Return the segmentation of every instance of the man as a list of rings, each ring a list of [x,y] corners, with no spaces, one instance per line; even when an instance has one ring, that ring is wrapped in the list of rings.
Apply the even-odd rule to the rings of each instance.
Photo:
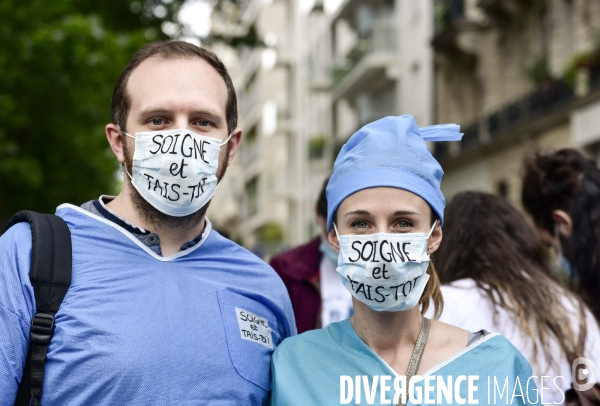
[[[330,323],[339,321],[349,318],[352,314],[352,297],[345,287],[336,271],[338,254],[330,245],[327,238],[327,209],[326,188],[329,178],[324,183],[315,207],[316,220],[320,235],[316,237],[310,242],[278,255],[273,258],[270,264],[281,277],[289,292],[299,333],[326,326]]]
[[[123,167],[125,185],[117,197],[103,196],[80,207],[64,204],[56,212],[66,221],[72,234],[73,256],[72,283],[56,316],[55,332],[48,349],[41,405],[140,405],[265,404],[270,386],[269,366],[271,354],[280,341],[296,332],[291,306],[283,284],[274,271],[249,252],[215,232],[205,214],[212,194],[238,149],[243,134],[237,127],[236,95],[226,68],[213,53],[190,44],[173,41],[147,44],[138,51],[119,77],[112,98],[112,123],[105,127],[111,149]],[[0,405],[12,405],[22,376],[32,316],[36,310],[29,278],[31,235],[28,224],[18,223],[0,238]]]

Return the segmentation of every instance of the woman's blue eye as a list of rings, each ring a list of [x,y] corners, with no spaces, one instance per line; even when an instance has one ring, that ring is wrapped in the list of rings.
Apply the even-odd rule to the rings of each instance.
[[[361,228],[365,228],[367,227],[367,223],[366,222],[361,220],[362,221],[356,221],[351,225],[354,227]]]
[[[402,228],[407,228],[412,226],[413,225],[409,222],[405,220],[403,220],[398,222],[398,226]]]

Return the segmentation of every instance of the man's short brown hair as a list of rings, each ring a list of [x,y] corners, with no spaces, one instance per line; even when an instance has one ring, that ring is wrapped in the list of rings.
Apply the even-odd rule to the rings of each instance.
[[[118,124],[122,129],[126,128],[127,119],[131,105],[130,97],[127,91],[127,83],[130,76],[134,69],[138,67],[144,60],[154,56],[159,56],[166,59],[189,58],[198,57],[204,60],[212,66],[222,77],[227,87],[226,120],[229,134],[236,128],[238,119],[237,108],[237,101],[234,87],[226,68],[219,58],[213,53],[205,49],[189,43],[181,41],[163,41],[148,43],[141,47],[124,69],[116,82],[113,92],[111,106],[111,119],[114,124]]]

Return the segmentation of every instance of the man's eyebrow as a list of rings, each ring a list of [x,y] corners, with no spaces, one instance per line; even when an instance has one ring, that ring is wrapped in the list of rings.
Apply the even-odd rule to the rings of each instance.
[[[204,116],[208,117],[214,121],[219,122],[220,122],[224,119],[223,115],[213,110],[207,109],[204,109],[200,110],[194,110],[192,113],[193,115]]]
[[[221,114],[213,110],[207,109],[203,109],[199,110],[195,110],[190,113],[195,116],[200,116],[207,117],[212,120],[219,123],[224,120]],[[172,111],[168,109],[160,108],[154,108],[150,107],[141,111],[140,115],[145,117],[150,116],[155,114],[159,114],[172,113]]]

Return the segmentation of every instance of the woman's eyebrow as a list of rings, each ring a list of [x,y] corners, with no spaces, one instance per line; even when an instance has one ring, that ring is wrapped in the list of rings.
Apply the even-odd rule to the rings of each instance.
[[[400,210],[402,211],[398,211],[394,212],[394,216],[401,215],[414,215],[421,216],[421,214],[419,212],[406,210]]]
[[[371,214],[367,211],[363,210],[354,210],[356,211],[349,212],[344,215],[346,218],[346,216],[355,215],[369,215]]]

